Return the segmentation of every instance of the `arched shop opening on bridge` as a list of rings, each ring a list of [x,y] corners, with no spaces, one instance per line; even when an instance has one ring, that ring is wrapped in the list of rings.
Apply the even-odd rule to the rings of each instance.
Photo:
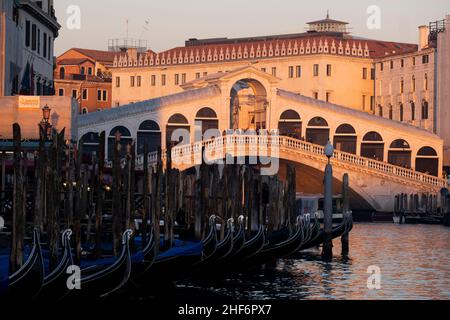
[[[185,116],[181,114],[177,113],[170,117],[166,126],[166,148],[175,146],[180,143],[189,143],[190,137],[190,127],[189,122]]]
[[[368,133],[363,137],[363,141],[361,145],[361,156],[379,161],[384,161],[384,149],[385,145],[382,136],[378,133],[373,131]]]
[[[315,144],[325,146],[330,140],[330,129],[328,123],[324,118],[320,117],[315,117],[309,121],[308,126],[306,132],[306,141]]]
[[[347,124],[343,124],[338,127],[335,134],[334,139],[334,145],[335,149],[345,152],[355,154],[357,153],[357,139],[356,130],[351,125]]]
[[[408,142],[402,139],[397,139],[391,143],[388,153],[388,162],[391,164],[407,168],[411,168],[411,158],[412,152],[410,146]]]
[[[422,147],[418,152],[416,158],[415,166],[415,170],[423,173],[427,173],[435,176],[439,176],[439,158],[436,150],[430,147]]]
[[[292,137],[298,139],[302,139],[302,123],[300,115],[296,111],[292,110],[287,110],[282,113],[278,124],[279,134],[283,136],[287,136]]]
[[[202,136],[202,138],[206,131],[211,130],[218,130],[219,128],[219,120],[217,115],[215,111],[209,107],[205,107],[198,111],[196,115],[195,121],[195,125],[197,126],[201,126],[201,128],[196,128],[196,130],[200,129]]]
[[[94,157],[98,156],[99,149],[99,134],[95,132],[90,132],[86,134],[81,138],[82,148],[83,158],[83,162],[90,162]]]
[[[149,152],[153,152],[158,151],[161,147],[161,131],[159,126],[156,122],[151,120],[147,120],[142,123],[139,127],[137,134],[137,149],[136,151],[138,155],[144,155],[145,151]]]
[[[108,139],[108,160],[112,160],[114,156],[114,149],[116,141],[116,140],[120,140],[121,149],[120,150],[120,155],[121,157],[125,157],[127,153],[128,144],[129,145],[133,144],[133,139],[129,130],[125,127],[121,126],[118,126],[113,129],[110,132]]]

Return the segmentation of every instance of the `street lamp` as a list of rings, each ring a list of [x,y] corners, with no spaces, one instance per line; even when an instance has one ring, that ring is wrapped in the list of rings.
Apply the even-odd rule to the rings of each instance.
[[[51,137],[51,132],[52,126],[49,121],[50,119],[51,112],[51,108],[47,105],[45,105],[42,109],[42,119],[40,124],[41,128],[45,134],[46,139],[49,139],[50,135]]]
[[[329,140],[325,148],[325,155],[326,155],[328,159],[328,163],[330,163],[332,156],[333,158],[334,152],[334,148],[330,141]]]

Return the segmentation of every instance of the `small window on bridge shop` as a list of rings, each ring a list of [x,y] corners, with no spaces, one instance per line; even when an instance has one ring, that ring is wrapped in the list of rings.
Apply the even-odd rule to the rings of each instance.
[[[197,124],[201,122],[201,130],[203,136],[207,130],[219,129],[219,123],[218,118],[216,112],[212,109],[207,107],[202,109],[197,113],[195,120]]]
[[[114,154],[114,150],[116,139],[120,139],[120,157],[122,158],[126,156],[127,152],[127,145],[131,145],[133,141],[130,131],[126,128],[122,126],[118,126],[113,129],[110,133],[108,139],[108,158],[109,160],[113,160]]]
[[[416,158],[416,162],[415,169],[420,172],[435,176],[439,176],[439,158],[436,150],[430,147],[424,147],[419,150]]]
[[[402,139],[398,139],[391,143],[390,148],[388,154],[388,162],[391,164],[409,169],[411,168],[411,151],[410,146],[408,142]]]
[[[176,130],[180,129],[184,130],[185,134],[190,134],[190,126],[188,121],[184,115],[180,114],[175,114],[169,118],[166,128],[166,148],[173,147],[181,143],[189,143],[189,141],[184,141],[183,137],[179,137],[178,136],[177,141],[172,141],[172,136]],[[184,137],[187,138],[189,137]]]
[[[382,137],[379,133],[375,132],[369,132],[363,137],[363,141],[361,145],[361,156],[371,159],[379,161],[384,161],[384,149],[385,145]]]
[[[90,163],[93,159],[93,158],[97,156],[99,151],[99,134],[94,132],[89,132],[83,136],[81,140],[82,144],[83,162],[88,162]]]
[[[343,124],[337,128],[336,133],[334,137],[334,146],[336,150],[338,150],[349,153],[356,154],[357,148],[357,137],[355,129],[351,125],[347,124]]]
[[[145,152],[146,146],[149,153],[157,151],[161,148],[161,131],[159,126],[156,122],[151,120],[147,120],[142,123],[139,128],[137,134],[137,151],[136,151],[138,155],[143,155]]]
[[[314,117],[308,124],[306,132],[306,141],[315,144],[323,146],[327,145],[327,144],[330,139],[330,130],[328,124],[326,120],[320,117]]]
[[[296,111],[292,110],[288,110],[283,112],[280,118],[278,125],[279,133],[281,136],[285,136],[292,137],[296,139],[302,139],[302,122],[301,117]]]

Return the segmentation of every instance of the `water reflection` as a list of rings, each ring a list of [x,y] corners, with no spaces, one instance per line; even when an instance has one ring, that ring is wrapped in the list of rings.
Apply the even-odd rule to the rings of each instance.
[[[178,287],[199,288],[204,289],[238,299],[256,299],[260,300],[275,299],[291,300],[308,299],[344,299],[348,300],[369,299],[450,299],[450,229],[438,226],[403,226],[387,224],[356,224],[350,238],[350,254],[348,258],[339,257],[341,250],[340,241],[334,241],[335,260],[331,263],[323,263],[320,259],[320,250],[314,250],[280,261],[275,265],[256,271],[234,275],[222,280],[204,282],[198,280],[180,283]],[[368,290],[367,285],[368,275],[367,270],[369,266],[378,266],[381,270],[381,290]]]

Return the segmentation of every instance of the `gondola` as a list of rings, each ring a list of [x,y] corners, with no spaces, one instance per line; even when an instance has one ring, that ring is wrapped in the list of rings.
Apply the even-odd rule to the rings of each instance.
[[[318,218],[316,213],[314,216],[314,222],[312,228],[309,230],[311,230],[309,239],[304,242],[299,250],[300,251],[305,250],[305,248],[307,248],[309,244],[316,241],[320,235],[321,233],[320,223]]]
[[[265,227],[261,225],[259,228],[257,233],[250,239],[246,242],[240,251],[235,254],[229,259],[228,263],[228,267],[232,269],[238,268],[241,261],[258,253],[266,244]]]
[[[296,252],[302,245],[304,243],[305,235],[308,231],[307,231],[305,226],[310,223],[308,219],[305,223],[305,218],[301,216],[297,217],[296,226],[295,232],[286,240],[276,244],[268,244],[257,253],[251,256],[244,259],[243,264],[246,266],[252,266],[261,265],[271,261],[279,259],[290,255]],[[307,228],[311,228],[308,225]]]
[[[39,299],[53,300],[58,299],[65,295],[68,291],[67,282],[68,276],[67,271],[68,267],[74,265],[71,247],[70,242],[70,238],[73,232],[69,229],[63,232],[62,236],[63,254],[59,264],[49,275],[44,278],[42,289],[39,294]]]
[[[92,266],[81,270],[81,279],[79,280],[80,288],[79,290],[71,290],[63,299],[83,299],[90,298],[94,299],[107,297],[123,287],[129,279],[131,272],[131,258],[129,244],[133,230],[126,230],[122,237],[122,249],[120,254],[113,264],[107,267]]]
[[[132,264],[131,273],[130,277],[132,281],[138,278],[146,273],[150,269],[154,262],[156,258],[156,241],[154,235],[154,231],[152,227],[147,241],[146,241],[142,250],[132,256]]]
[[[227,222],[227,226],[226,233],[222,241],[219,242],[216,249],[213,254],[204,259],[201,263],[198,264],[199,270],[203,270],[206,266],[210,266],[217,262],[221,259],[225,259],[229,255],[230,255],[233,249],[234,240],[233,233],[233,227],[234,219],[229,219]]]
[[[238,229],[233,236],[233,247],[230,253],[224,257],[221,258],[217,260],[215,264],[220,264],[227,263],[230,259],[241,251],[245,244],[245,228],[244,223],[245,217],[241,215],[238,219]]]
[[[21,301],[29,301],[38,295],[42,287],[44,280],[44,266],[41,249],[39,233],[38,229],[35,229],[33,233],[33,247],[27,260],[23,266],[16,272],[9,277],[8,295],[8,299],[14,300],[17,299],[21,299]]]

